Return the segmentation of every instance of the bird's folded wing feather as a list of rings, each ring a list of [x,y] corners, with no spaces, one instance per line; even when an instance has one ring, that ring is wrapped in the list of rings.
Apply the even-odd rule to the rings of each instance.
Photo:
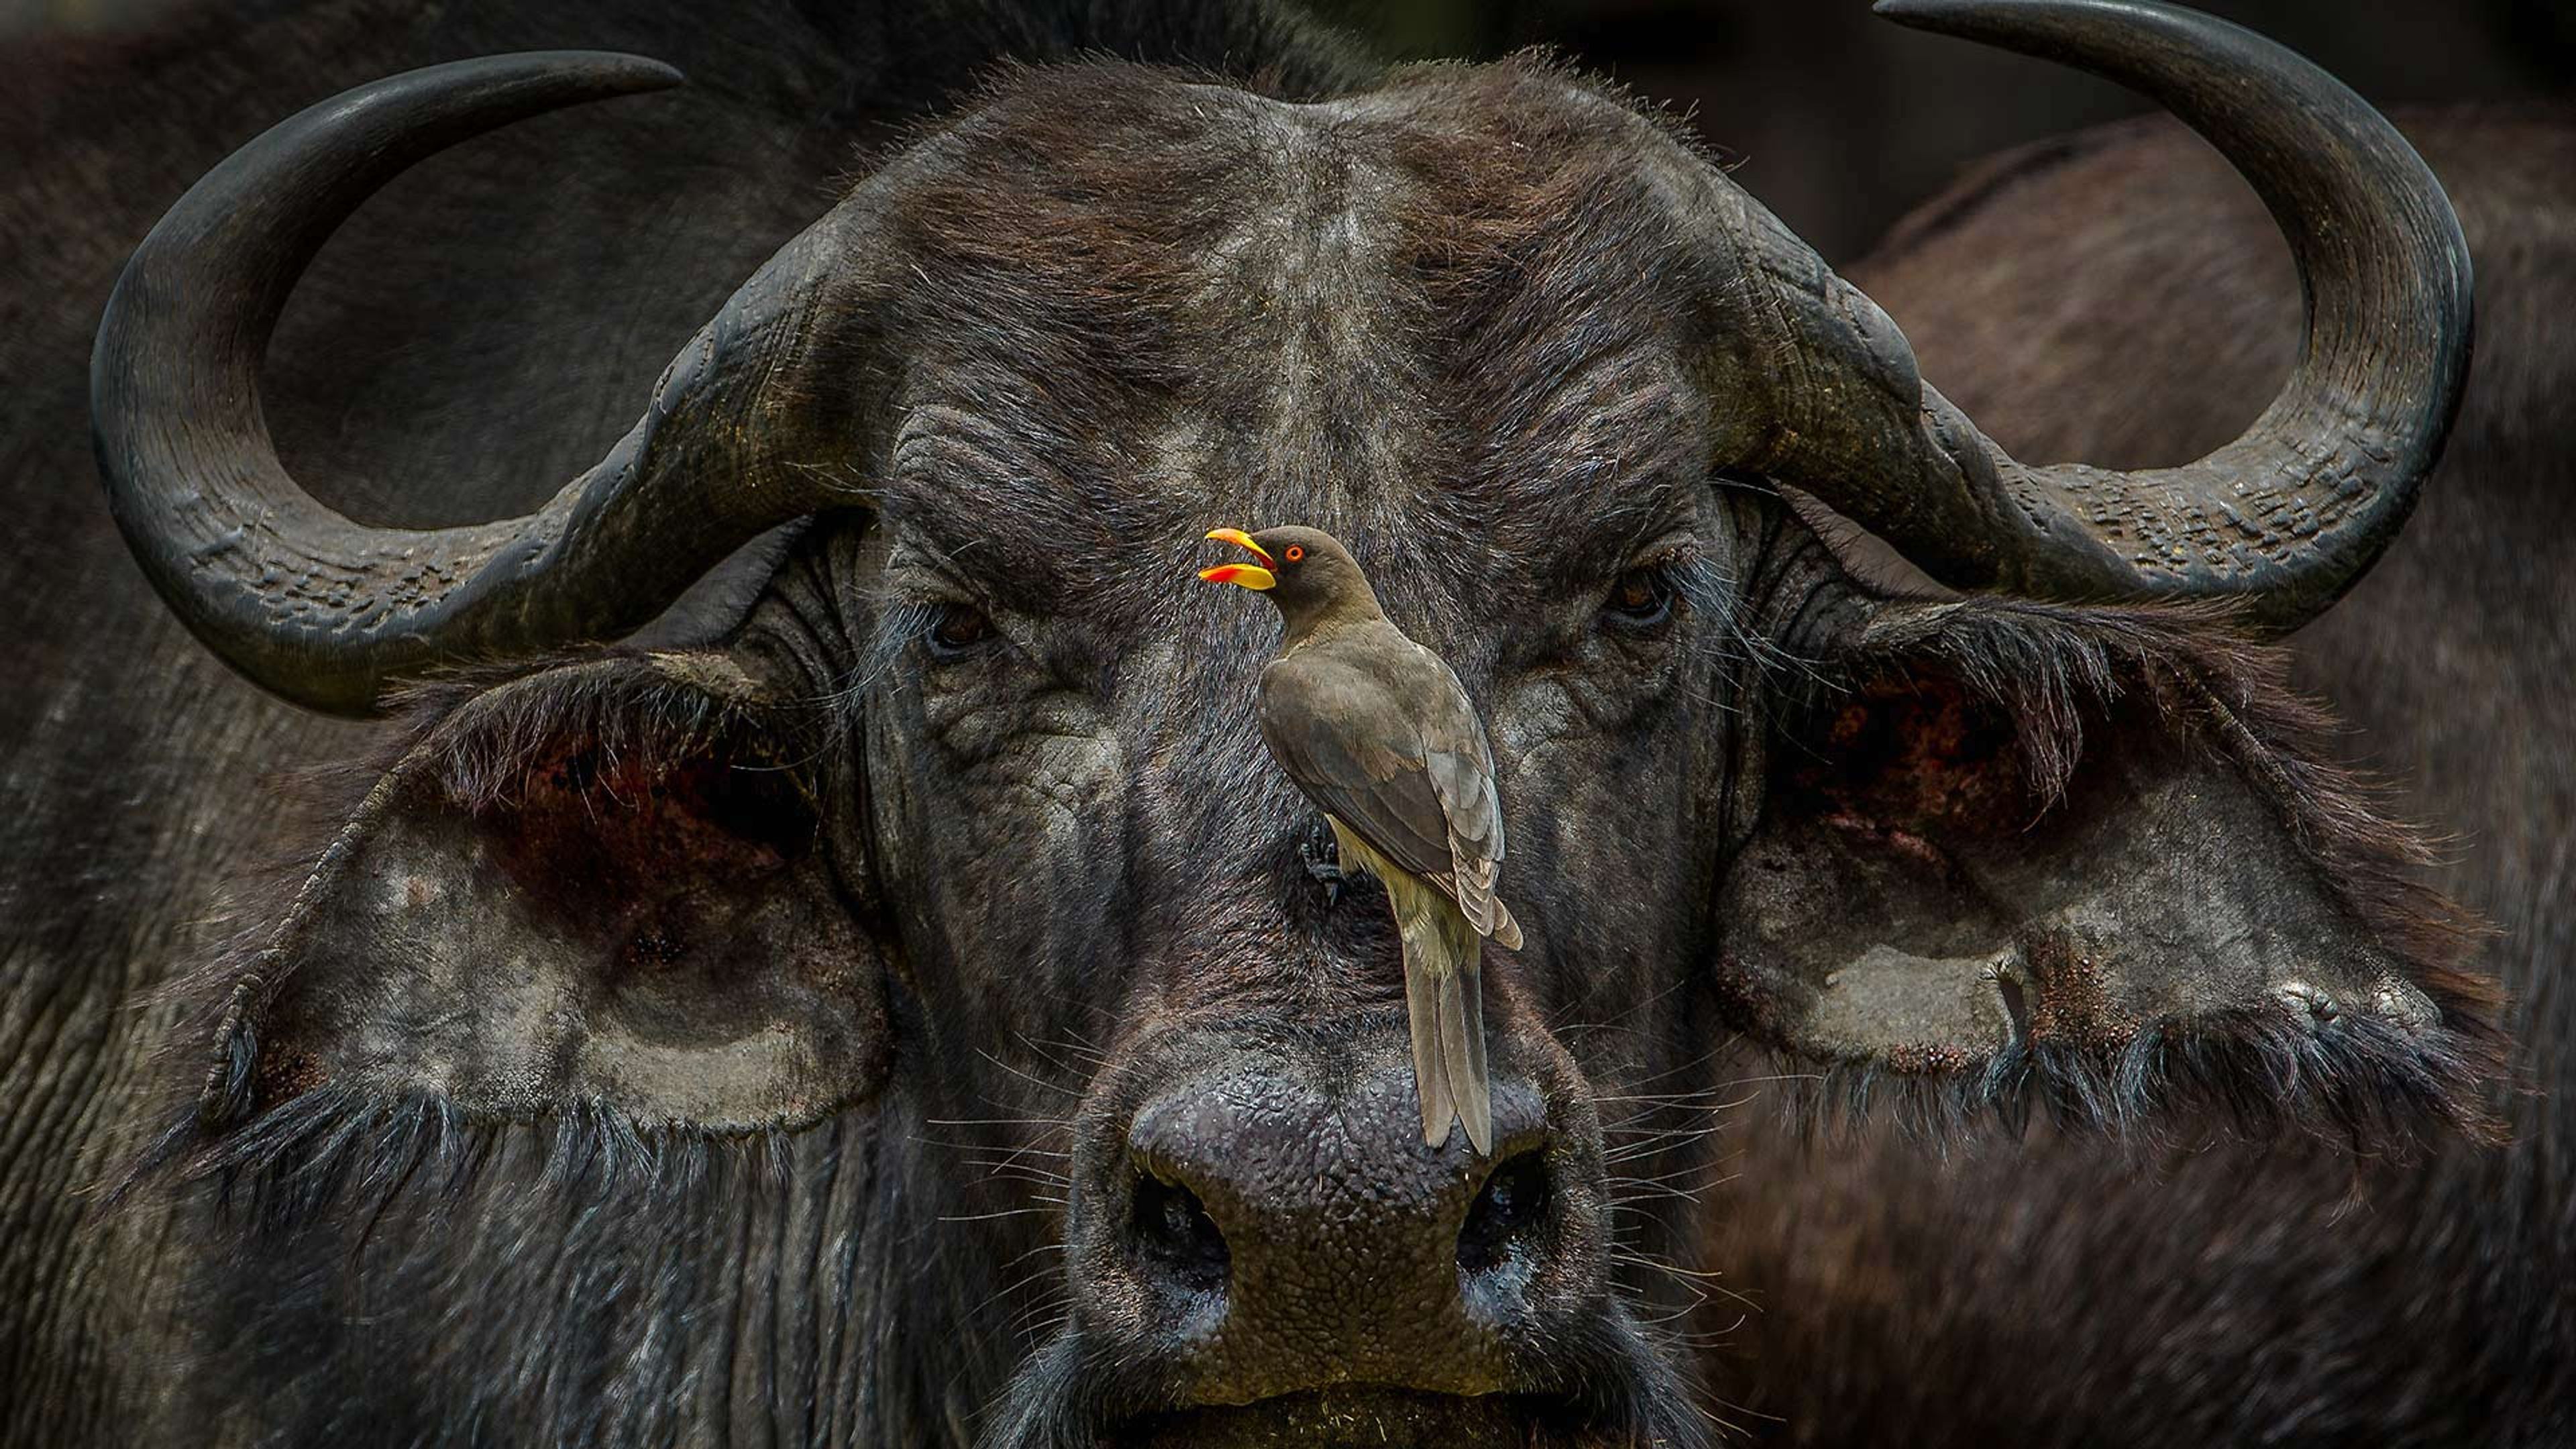
[[[1417,649],[1418,697],[1404,698],[1375,674],[1325,661],[1287,658],[1270,667],[1291,673],[1266,682],[1260,726],[1274,757],[1312,798],[1381,853],[1452,897],[1480,933],[1492,930],[1499,910],[1492,893],[1505,846],[1488,745],[1462,688],[1438,656]]]
[[[1444,684],[1439,705],[1425,711],[1423,732],[1424,766],[1447,822],[1452,869],[1450,893],[1479,934],[1494,934],[1501,912],[1493,893],[1506,845],[1488,740],[1462,688],[1444,662],[1426,650],[1420,654]]]

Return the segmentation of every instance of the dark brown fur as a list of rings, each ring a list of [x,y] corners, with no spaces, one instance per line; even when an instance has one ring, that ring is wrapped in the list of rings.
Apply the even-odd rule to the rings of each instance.
[[[758,684],[758,711],[560,661],[461,680],[411,723],[461,815],[432,854],[439,884],[519,903],[547,863],[619,846],[586,890],[659,878],[720,901],[782,858],[818,862],[883,1008],[884,1068],[762,1120],[666,1121],[615,1093],[464,1111],[442,1060],[401,1089],[332,1073],[373,1017],[267,1014],[275,987],[350,961],[264,958],[263,924],[340,920],[359,957],[394,910],[338,876],[303,905],[252,895],[249,948],[201,976],[209,1025],[110,1006],[220,952],[187,922],[279,813],[252,766],[367,749],[229,689],[127,577],[94,612],[45,614],[7,838],[13,900],[41,900],[11,958],[5,1190],[39,1251],[10,1251],[12,1427],[69,1442],[1096,1442],[1103,1432],[1259,1435],[1364,1353],[1415,1390],[1504,1395],[1473,1414],[1370,1400],[1361,1413],[1548,1442],[1696,1442],[1698,1370],[1799,1434],[2147,1442],[2454,1427],[2435,1391],[2380,1390],[2397,1332],[2356,1297],[2451,1315],[2445,1345],[2469,1345],[2481,1291],[2539,1323],[2547,1298],[2408,1270],[2533,1240],[2350,1148],[2480,1126],[2489,995],[2453,968],[2454,916],[2420,888],[2418,846],[2321,757],[2273,662],[2192,613],[1896,604],[1855,585],[1765,484],[1705,476],[1705,406],[1679,362],[1708,316],[1676,299],[1714,286],[1645,173],[1701,164],[1665,127],[1547,63],[1404,71],[1326,128],[1273,98],[1357,92],[1377,75],[1249,9],[1190,24],[1147,10],[876,70],[837,69],[849,37],[761,11],[594,22],[598,36],[705,62],[721,104],[570,168],[635,190],[552,210],[525,245],[564,257],[641,250],[632,299],[557,298],[558,280],[390,303],[380,278],[325,265],[272,370],[289,450],[330,459],[333,411],[408,419],[491,384],[403,394],[362,365],[376,336],[445,326],[440,297],[536,315],[453,325],[511,339],[512,407],[370,446],[348,507],[385,480],[472,475],[498,436],[536,440],[442,506],[488,511],[594,441],[574,424],[642,393],[649,345],[821,198],[818,161],[1003,52],[1059,61],[1083,40],[1202,71],[1098,63],[1006,73],[957,119],[908,133],[953,164],[900,212],[919,269],[873,312],[887,346],[804,403],[888,419],[875,455],[845,459],[853,506],[776,543],[744,588],[669,626]],[[1400,1014],[1382,902],[1320,887],[1298,855],[1305,813],[1258,761],[1245,690],[1263,638],[1184,581],[1204,521],[1294,515],[1355,541],[1403,625],[1450,658],[1496,730],[1533,947],[1494,978],[1495,1051],[1544,1123],[1556,1238],[1602,1249],[1514,1340],[1343,1342],[1331,1322],[1251,1345],[1155,1337],[1102,1301],[1124,1265],[1131,1123],[1174,1083],[1350,1076]],[[2053,962],[2018,1059],[1930,1040],[1837,1075],[1808,1100],[1905,1096],[1917,1128],[2047,1106],[2058,1122],[1946,1179],[1874,1117],[1812,1149],[1751,1128],[1758,1170],[1706,1199],[1739,1031],[1786,1041],[1797,1003],[1728,972],[1718,893],[1764,824],[1822,801],[1878,845],[1926,851],[1999,799],[2083,813],[2094,775],[2173,764],[2244,779],[2304,854],[2281,891],[2322,890],[2407,963],[2436,1010],[2421,1026],[2258,1003],[2155,1024],[2123,1019],[2091,962]],[[470,12],[429,37],[332,9],[283,53],[369,35],[360,71],[541,38],[542,23]],[[1771,1309],[1702,1364],[1661,1314],[1699,1293],[1667,1264],[1718,1205],[1707,1261]],[[68,477],[77,307],[24,347],[47,383],[9,434]],[[713,786],[639,808],[634,785],[755,759],[787,766],[743,852]],[[443,219],[536,193],[545,173],[475,152],[419,182]],[[2406,1218],[2371,1255],[2318,1253],[2347,1175],[2386,1178]],[[2474,1364],[2535,1438],[2552,1423],[2536,1328]],[[423,267],[461,250],[514,277],[539,274],[511,244],[395,233],[347,242]],[[201,83],[262,120],[283,83],[254,45],[211,60]],[[155,1125],[169,1134],[122,1213],[92,1216],[69,1180],[117,1173]],[[116,544],[84,515],[21,569],[85,581]],[[1905,738],[1800,782],[1792,750],[1838,725]],[[134,202],[56,286],[92,289],[152,208]],[[2265,1172],[2263,1197],[2166,1193],[2102,1134],[2191,1185]],[[1633,628],[1603,611],[1631,574],[1673,599],[1668,622]],[[38,219],[100,189],[74,160],[18,201]],[[713,979],[705,1013],[669,1012],[655,1045],[715,1043]],[[2243,1396],[2207,1393],[2213,1363],[2287,1361]],[[637,963],[613,952],[567,996],[588,1009]],[[2120,1274],[2143,1303],[2081,1304],[2089,1273]],[[140,1062],[177,1040],[181,1109]],[[1294,1260],[1277,1275],[1326,1297],[1349,1286]],[[133,120],[100,155],[190,129]],[[1258,1188],[1304,1187],[1300,1139]],[[2189,1151],[2224,1125],[2260,1144]]]
[[[2501,1150],[2456,1142],[2398,1163],[2350,1162],[2322,1147],[2184,1143],[2132,1163],[2054,1136],[1945,1164],[1878,1131],[1808,1150],[1766,1132],[1749,1140],[1742,1190],[1713,1204],[1710,1253],[1766,1305],[1733,1361],[1779,1442],[1836,1444],[1894,1435],[1919,1444],[2553,1444],[2576,1431],[2569,1283],[2576,1280],[2576,1192],[2566,1151],[2575,1026],[2566,843],[2576,832],[2576,779],[2563,746],[2576,660],[2571,453],[2554,419],[2567,392],[2576,117],[2527,108],[2397,114],[2459,206],[2478,271],[2479,338],[2469,395],[2447,456],[2405,537],[2352,597],[2290,643],[2292,680],[2334,702],[2344,726],[2302,709],[2260,730],[2312,738],[2375,786],[2357,798],[2313,761],[2282,781],[2327,816],[2313,838],[2338,850],[2390,814],[2424,823],[2426,846],[2380,860],[2357,895],[2376,909],[2438,888],[2491,922],[2474,964],[2500,977],[2512,1067],[2487,1102],[2510,1138]],[[1921,211],[1853,275],[1906,329],[1930,378],[2018,455],[2139,466],[2189,458],[2239,428],[2289,365],[2298,301],[2287,262],[2252,196],[2189,137],[2158,123],[2107,129],[1996,161]]]

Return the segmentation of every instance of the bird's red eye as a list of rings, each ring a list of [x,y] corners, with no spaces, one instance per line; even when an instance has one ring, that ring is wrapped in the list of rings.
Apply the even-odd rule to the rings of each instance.
[[[1289,545],[1284,552],[1285,559],[1292,563],[1301,561],[1306,551],[1300,545]]]

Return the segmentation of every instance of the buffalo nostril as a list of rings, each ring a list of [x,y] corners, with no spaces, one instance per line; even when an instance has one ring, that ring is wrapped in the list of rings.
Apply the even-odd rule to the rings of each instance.
[[[1522,1243],[1536,1235],[1547,1217],[1552,1192],[1550,1176],[1543,1153],[1535,1149],[1515,1155],[1495,1167],[1487,1177],[1462,1224],[1456,1246],[1456,1261],[1462,1270],[1473,1273],[1486,1271],[1508,1260]]]
[[[1157,1268],[1172,1281],[1192,1290],[1211,1291],[1224,1287],[1231,1262],[1227,1242],[1195,1193],[1185,1186],[1140,1173],[1132,1195],[1130,1234],[1137,1257]]]

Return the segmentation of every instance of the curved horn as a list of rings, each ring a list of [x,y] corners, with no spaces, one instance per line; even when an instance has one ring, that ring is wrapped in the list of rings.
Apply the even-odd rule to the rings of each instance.
[[[249,678],[300,704],[334,713],[372,713],[387,685],[449,660],[520,654],[639,628],[742,541],[820,505],[820,483],[754,452],[752,440],[770,441],[769,379],[790,360],[833,247],[828,216],[765,264],[670,366],[642,420],[601,459],[529,517],[431,531],[361,527],[316,501],[282,468],[269,434],[256,381],[267,340],[297,278],[336,226],[381,185],[417,161],[479,133],[568,104],[678,84],[676,70],[635,56],[552,51],[473,60],[409,72],[345,92],[273,127],[201,179],[156,226],[127,265],[108,304],[92,354],[91,393],[95,447],[116,522],[156,589],[199,639]]]
[[[2322,611],[2365,572],[2400,530],[2438,457],[2461,395],[2470,352],[2472,272],[2451,204],[2423,162],[2386,120],[2340,83],[2284,48],[2218,18],[2145,0],[1879,0],[1876,12],[1903,23],[2051,58],[2123,83],[2158,101],[2209,141],[2253,186],[2289,243],[2307,301],[2303,350],[2284,389],[2241,436],[2191,464],[2144,471],[2018,464],[1917,375],[1911,350],[1873,303],[1820,268],[1807,286],[1785,288],[1793,345],[1814,370],[1762,466],[1878,532],[1933,576],[1954,585],[2066,599],[2219,598],[2239,602],[2249,623],[2287,631]]]

